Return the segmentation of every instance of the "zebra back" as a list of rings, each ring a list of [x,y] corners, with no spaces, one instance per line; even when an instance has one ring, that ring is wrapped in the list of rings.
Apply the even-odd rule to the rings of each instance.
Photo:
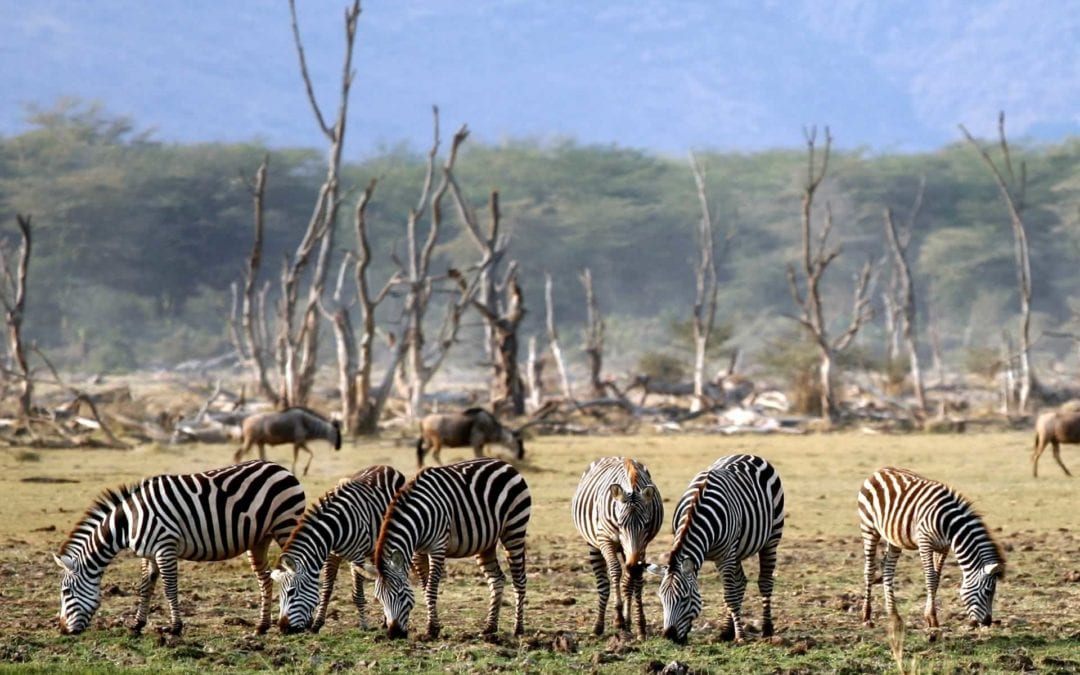
[[[391,555],[400,554],[406,562],[411,560],[413,553],[424,550],[443,535],[448,537],[446,557],[466,557],[489,549],[501,540],[509,550],[516,542],[523,545],[526,527],[531,513],[531,495],[523,476],[510,463],[494,458],[478,458],[444,466],[424,468],[399,490],[387,510],[382,523],[374,555],[376,568],[383,571]]]
[[[932,480],[906,469],[895,467],[883,467],[865,480],[859,494],[859,507],[861,526],[864,532],[876,532],[893,545],[910,550],[918,549],[920,536],[929,537],[937,551],[953,550],[965,578],[977,575],[978,569],[999,564],[998,578],[1004,575],[1005,556],[1003,550],[987,527],[969,499],[947,484]]]
[[[693,478],[676,507],[672,524],[676,538],[669,558],[674,561],[685,557],[698,569],[704,560],[717,560],[729,554],[742,561],[782,536],[785,517],[785,502],[782,484],[779,475],[767,460],[754,455],[740,454],[721,458]]]
[[[661,495],[646,466],[629,457],[605,457],[592,462],[583,474],[570,504],[575,526],[584,539],[594,548],[601,548],[604,542],[623,543],[627,567],[636,565],[648,544],[660,530],[663,520],[663,504]]]

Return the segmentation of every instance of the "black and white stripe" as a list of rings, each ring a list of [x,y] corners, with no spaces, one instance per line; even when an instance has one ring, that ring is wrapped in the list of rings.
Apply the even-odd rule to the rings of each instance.
[[[135,485],[107,491],[99,497],[72,531],[55,560],[62,567],[60,632],[76,634],[85,630],[100,603],[102,574],[117,553],[128,548],[144,560],[133,632],[138,633],[146,624],[148,600],[160,574],[171,612],[171,622],[167,631],[178,635],[183,627],[177,595],[177,560],[218,561],[232,558],[246,551],[260,585],[262,601],[258,633],[269,629],[272,583],[266,554],[271,540],[283,545],[304,510],[305,497],[298,480],[286,469],[274,463],[257,460],[195,474],[154,476]]]
[[[388,631],[391,637],[406,637],[409,615],[415,603],[408,577],[411,562],[424,585],[428,612],[427,635],[436,638],[440,629],[437,614],[437,596],[446,558],[475,556],[484,571],[491,593],[484,633],[494,633],[497,629],[505,578],[497,559],[497,544],[501,543],[506,552],[516,597],[515,635],[524,633],[523,616],[526,585],[525,560],[526,529],[531,513],[531,496],[525,480],[513,466],[495,458],[482,458],[422,470],[398,492],[388,509],[382,525],[375,553],[375,594],[383,605]]]
[[[644,563],[647,546],[660,530],[663,520],[663,505],[661,495],[644,465],[628,457],[604,457],[593,462],[585,471],[571,502],[571,509],[575,526],[589,546],[590,562],[596,581],[598,596],[598,611],[594,631],[598,635],[603,634],[606,608],[613,585],[615,589],[616,626],[622,631],[630,628],[631,601],[636,601],[639,634],[644,637],[646,633],[642,595]],[[627,612],[624,618],[624,598]]]
[[[393,467],[380,465],[365,469],[342,481],[323,495],[317,503],[308,509],[285,545],[277,567],[271,575],[279,584],[280,615],[278,625],[283,632],[294,632],[310,628],[315,633],[322,627],[341,561],[351,562],[352,582],[352,598],[358,612],[360,628],[366,628],[362,565],[373,555],[379,531],[386,509],[396,493],[405,483],[405,476]],[[320,569],[322,577],[321,589],[319,583]]]
[[[658,593],[663,606],[664,636],[678,643],[685,643],[693,620],[701,613],[702,601],[697,578],[705,560],[712,560],[723,577],[724,595],[728,612],[722,633],[723,638],[741,640],[744,636],[741,611],[747,581],[741,562],[756,553],[759,559],[758,587],[762,597],[762,636],[770,636],[773,632],[771,605],[777,549],[784,527],[784,494],[780,478],[772,465],[764,459],[753,455],[733,455],[720,459],[693,478],[677,505],[673,520],[675,539],[666,569],[650,566],[650,571],[662,571],[663,575]]]
[[[896,564],[902,549],[918,550],[924,573],[927,595],[924,617],[928,628],[937,629],[936,595],[942,567],[950,548],[955,554],[962,573],[961,596],[972,622],[986,626],[992,622],[992,607],[997,580],[1005,574],[1005,559],[1002,551],[969,501],[948,485],[928,479],[906,469],[888,467],[879,470],[865,480],[858,497],[864,555],[864,596],[863,621],[871,627],[871,587],[874,580],[878,543],[883,538],[886,543],[882,574],[886,613],[898,619],[893,587]]]

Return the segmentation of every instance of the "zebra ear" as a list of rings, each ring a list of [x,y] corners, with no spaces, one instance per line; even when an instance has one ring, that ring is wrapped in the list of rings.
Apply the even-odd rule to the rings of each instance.
[[[655,495],[656,491],[656,487],[653,485],[648,485],[642,490],[641,494],[643,500],[647,502],[651,502]]]
[[[995,576],[1001,574],[1002,570],[1002,567],[1000,563],[993,563],[985,566],[983,570],[984,575],[989,576]]]
[[[390,562],[395,568],[404,570],[406,567],[406,561],[403,554],[400,550],[395,549],[392,553],[390,558]]]
[[[612,499],[620,502],[625,501],[626,494],[622,487],[618,483],[614,483],[609,486],[609,492]]]
[[[661,576],[665,574],[667,570],[667,567],[651,563],[646,567],[646,571],[652,574]]]
[[[67,571],[72,571],[74,561],[70,558],[66,556],[62,557],[55,554],[53,554],[54,560],[58,566]]]
[[[691,575],[693,574],[693,566],[690,560],[684,558],[681,562],[680,567],[681,570],[684,574]]]

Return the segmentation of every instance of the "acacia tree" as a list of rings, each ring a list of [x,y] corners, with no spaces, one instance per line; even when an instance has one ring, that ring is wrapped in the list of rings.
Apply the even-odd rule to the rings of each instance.
[[[20,231],[21,239],[14,273],[7,250],[0,250],[0,276],[4,285],[0,289],[0,300],[4,304],[8,343],[8,351],[21,382],[19,401],[20,413],[26,418],[30,417],[33,385],[22,336],[22,327],[25,311],[27,277],[32,246],[31,229],[31,217],[17,214],[16,221]]]
[[[826,203],[824,224],[814,242],[812,222],[814,196],[827,172],[832,139],[827,126],[825,130],[825,141],[819,165],[816,156],[816,127],[804,132],[808,155],[807,175],[803,187],[801,207],[801,268],[797,271],[794,265],[787,265],[787,276],[791,295],[799,310],[798,321],[811,336],[819,352],[819,378],[821,415],[831,422],[836,420],[837,410],[833,388],[832,371],[836,356],[849,346],[865,321],[871,317],[869,298],[871,267],[869,263],[864,264],[856,278],[851,321],[843,333],[834,337],[830,335],[821,296],[821,280],[830,263],[840,255],[841,247],[829,247],[828,237],[833,227],[833,215],[830,207]]]
[[[917,217],[921,209],[925,187],[925,176],[920,181],[917,193],[905,228],[899,232],[890,209],[886,208],[884,212],[886,236],[894,259],[893,271],[896,281],[894,304],[898,311],[896,315],[899,325],[895,329],[897,333],[902,335],[908,356],[912,384],[919,412],[925,417],[927,408],[916,342],[916,311],[915,292],[910,267],[907,258],[907,250]]]
[[[999,144],[1005,171],[1001,170],[990,155],[962,124],[958,126],[968,142],[977,150],[993,176],[1000,195],[1008,211],[1014,237],[1014,254],[1018,280],[1021,309],[1020,325],[1019,366],[1019,411],[1027,412],[1029,399],[1037,384],[1030,362],[1031,341],[1030,336],[1032,284],[1029,251],[1025,224],[1022,216],[1025,206],[1026,176],[1026,162],[1021,162],[1019,176],[1014,172],[1010,151],[1005,132],[1005,113],[1001,111],[998,120],[998,130]]]

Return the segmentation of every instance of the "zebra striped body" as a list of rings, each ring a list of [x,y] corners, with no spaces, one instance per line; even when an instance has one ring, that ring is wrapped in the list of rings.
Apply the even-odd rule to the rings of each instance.
[[[741,562],[755,553],[759,559],[758,587],[762,597],[762,635],[767,637],[773,634],[771,604],[777,548],[782,535],[785,516],[783,487],[779,476],[771,464],[762,458],[750,455],[733,455],[720,459],[693,478],[677,505],[673,520],[675,539],[658,593],[662,603],[665,637],[679,643],[685,643],[693,620],[700,614],[702,604],[698,581],[699,571],[706,560],[714,561],[723,579],[725,602],[728,612],[721,637],[741,641],[744,636],[741,611],[747,581]]]
[[[405,637],[414,596],[407,577],[411,561],[424,585],[428,612],[427,635],[436,638],[440,628],[437,616],[437,594],[446,558],[475,556],[485,573],[491,594],[484,633],[494,633],[497,629],[505,578],[497,559],[497,544],[501,543],[506,552],[516,597],[515,635],[522,634],[526,580],[525,565],[526,528],[531,514],[531,496],[525,480],[513,466],[495,458],[481,458],[422,470],[398,492],[387,511],[382,524],[375,554],[375,593],[383,606],[390,637]]]
[[[303,512],[305,497],[299,482],[289,471],[276,464],[255,460],[246,463],[194,474],[154,476],[136,485],[104,492],[77,525],[55,559],[65,571],[61,586],[60,632],[78,634],[86,628],[100,603],[100,585],[103,572],[112,559],[126,547],[143,559],[143,572],[133,630],[137,634],[145,626],[148,601],[160,574],[172,615],[168,632],[179,634],[183,627],[177,596],[177,560],[218,561],[232,558],[246,551],[261,586],[262,606],[257,632],[264,633],[269,627],[272,583],[266,557],[271,540],[283,545]]]
[[[342,481],[322,496],[317,504],[308,509],[285,545],[277,568],[272,573],[272,578],[280,584],[280,609],[279,628],[286,633],[308,629],[316,632],[322,627],[340,564],[344,560],[351,562],[352,582],[352,598],[358,612],[360,628],[366,628],[362,565],[373,553],[384,514],[394,495],[405,483],[404,475],[392,467],[380,465],[368,468]],[[322,576],[321,589],[319,583],[320,568]]]
[[[888,467],[876,472],[864,481],[858,497],[864,556],[864,595],[863,622],[871,627],[871,587],[874,580],[878,543],[883,538],[886,543],[882,576],[887,614],[899,618],[895,605],[893,584],[897,560],[902,549],[919,550],[928,594],[924,616],[928,628],[937,629],[936,595],[942,567],[949,550],[954,551],[962,573],[961,595],[970,618],[978,624],[989,625],[992,619],[992,604],[998,578],[1004,574],[1005,561],[1003,553],[968,500],[947,485],[930,480],[904,469]]]
[[[305,443],[309,440],[325,440],[331,443],[336,451],[341,449],[341,423],[336,420],[329,420],[309,409],[301,407],[292,407],[282,411],[253,414],[242,421],[242,445],[234,455],[234,462],[239,462],[253,445],[257,445],[260,459],[266,459],[265,445],[293,444],[294,456],[292,470],[295,474],[299,452],[302,448],[309,456],[302,475],[306,476],[314,455]]]
[[[663,505],[661,495],[644,465],[630,458],[606,457],[595,461],[585,470],[571,503],[571,509],[575,526],[589,546],[590,562],[596,581],[599,599],[594,633],[603,634],[606,608],[612,585],[615,589],[616,626],[621,630],[630,629],[629,616],[623,617],[624,598],[628,616],[631,612],[630,603],[636,601],[639,634],[644,637],[646,633],[642,596],[644,560],[647,546],[660,530],[663,520]]]

